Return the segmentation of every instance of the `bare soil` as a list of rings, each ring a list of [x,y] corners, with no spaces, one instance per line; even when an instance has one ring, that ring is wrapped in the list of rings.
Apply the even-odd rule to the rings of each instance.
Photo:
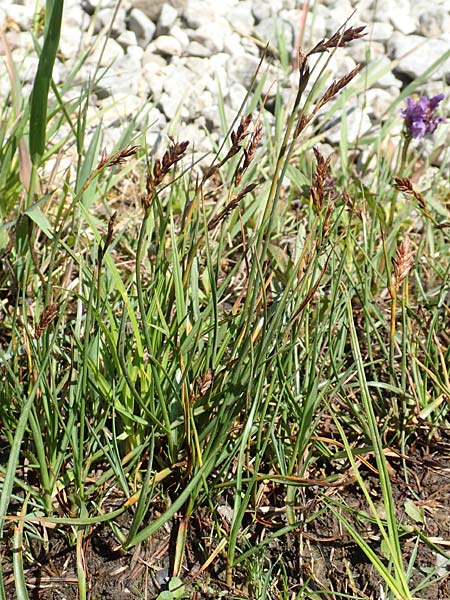
[[[285,597],[277,586],[282,572],[289,582],[290,594],[298,593],[307,580],[310,590],[317,590],[324,598],[333,599],[345,594],[352,598],[379,599],[382,579],[331,510],[325,508],[327,501],[344,501],[355,512],[344,514],[377,554],[382,557],[382,545],[376,525],[358,515],[368,512],[365,498],[354,480],[349,479],[337,488],[320,489],[316,486],[305,487],[299,498],[303,505],[296,508],[305,521],[302,529],[276,539],[265,546],[264,562],[272,566],[272,598]],[[405,565],[417,551],[414,570],[410,584],[412,588],[419,585],[429,573],[442,563],[441,567],[424,588],[415,592],[415,597],[425,600],[448,600],[450,596],[450,571],[440,553],[445,553],[450,543],[450,436],[446,432],[433,445],[416,442],[403,460],[393,454],[388,457],[397,516],[406,529],[401,541]],[[109,525],[103,525],[87,530],[83,547],[87,575],[88,597],[92,600],[155,598],[164,587],[173,565],[174,542],[179,522],[172,522],[144,543],[127,552],[122,551]],[[237,568],[234,574],[234,590],[225,585],[225,562],[220,553],[206,570],[199,570],[214,549],[208,543],[213,519],[210,510],[200,507],[190,521],[182,578],[188,598],[201,599],[213,598],[258,599],[246,569]],[[78,599],[75,539],[72,531],[48,529],[48,544],[28,540],[24,555],[29,596],[33,600]],[[287,524],[284,515],[285,489],[281,485],[268,486],[263,504],[245,518],[251,537],[248,544],[257,543]],[[11,540],[7,538],[2,548],[2,560],[8,598],[16,599],[11,556]],[[369,467],[364,475],[375,505],[381,504],[378,480]],[[116,523],[125,531],[129,523],[130,515],[125,513]],[[223,497],[217,502],[218,509],[231,504],[231,498]],[[406,511],[412,501],[418,516],[408,515]],[[159,507],[155,504],[155,513],[159,515]]]

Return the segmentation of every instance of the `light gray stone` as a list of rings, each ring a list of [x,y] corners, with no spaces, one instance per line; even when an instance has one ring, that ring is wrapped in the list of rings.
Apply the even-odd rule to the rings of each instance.
[[[374,22],[369,28],[370,38],[376,41],[380,42],[384,42],[390,39],[394,32],[394,28],[393,28],[392,24],[388,23],[378,22]]]
[[[191,41],[187,49],[187,53],[189,56],[196,57],[208,57],[211,55],[211,51],[205,46],[196,41]]]
[[[450,34],[450,15],[449,17],[450,4],[448,10],[435,8],[423,12],[419,14],[419,32],[426,37],[433,38],[439,37],[443,34],[447,34],[447,38]]]
[[[256,25],[255,30],[256,35],[261,39],[263,43],[269,42],[274,47],[278,49],[280,40],[283,36],[285,46],[288,53],[291,53],[293,49],[294,37],[293,29],[291,23],[275,16],[274,18],[266,18]]]
[[[383,89],[400,88],[402,84],[400,80],[396,78],[392,72],[396,68],[396,63],[392,61],[386,56],[382,55],[369,63],[361,72],[362,77],[366,78],[366,71],[367,73],[367,84],[369,87],[374,87]]]
[[[170,36],[176,39],[179,43],[180,44],[183,51],[187,48],[190,42],[190,40],[188,36],[184,30],[180,27],[178,25],[174,25],[171,29],[170,34]]]
[[[222,20],[219,22],[202,25],[191,33],[191,39],[199,43],[209,49],[211,53],[217,53],[223,51],[226,38],[230,35],[230,29],[226,22]]]
[[[328,5],[326,11],[323,11],[326,15],[325,23],[326,27],[326,35],[332,35],[348,21],[354,11],[349,0],[335,0]],[[349,27],[354,22],[348,24]]]
[[[233,110],[238,111],[242,104],[247,94],[248,90],[244,86],[237,82],[234,82],[230,87],[229,91],[228,96],[230,100],[230,105]]]
[[[233,56],[227,64],[227,70],[231,81],[240,82],[243,86],[248,87],[250,86],[260,61],[257,57],[245,54],[234,58]]]
[[[130,13],[128,17],[128,28],[135,34],[140,46],[146,48],[153,38],[156,31],[156,26],[150,18],[141,10],[135,7]]]
[[[159,104],[167,118],[171,120],[177,115],[183,119],[189,119],[189,112],[186,105],[186,98],[181,91],[180,95],[174,96],[167,93],[163,92],[159,100]]]
[[[161,12],[158,19],[157,26],[157,35],[163,35],[168,34],[171,28],[175,23],[178,16],[178,12],[176,8],[166,2],[162,7]]]
[[[410,79],[414,79],[423,74],[430,66],[441,58],[445,52],[449,50],[448,42],[438,39],[431,39],[416,35],[404,36],[397,31],[388,42],[388,49],[390,57],[398,60],[397,71]],[[450,59],[448,58],[434,72],[429,75],[429,79],[434,80],[444,79],[450,82]]]
[[[147,48],[143,53],[142,62],[143,66],[151,65],[153,68],[157,69],[162,73],[164,68],[166,67],[168,63],[163,57],[158,54],[154,53],[151,48]]]
[[[368,132],[372,126],[372,123],[367,110],[359,106],[353,106],[345,110],[347,141],[352,144],[359,138]],[[341,141],[344,113],[340,110],[331,123],[327,123],[324,128],[325,138],[330,144],[339,144]]]
[[[76,59],[82,47],[82,42],[83,32],[78,25],[69,22],[64,25],[63,24],[65,35],[60,38],[59,50],[66,59]]]
[[[330,57],[327,66],[327,71],[329,71],[332,78],[336,80],[341,78],[346,75],[356,67],[356,63],[351,56],[339,56],[337,53]]]
[[[117,38],[126,28],[126,13],[124,9],[119,7],[117,11],[115,7],[109,8],[105,8],[101,7],[97,14],[97,20],[95,32],[98,33],[101,31],[109,31],[113,38]]]
[[[33,15],[34,11],[29,9],[29,7],[23,6],[15,3],[11,3],[8,7],[7,13],[8,17],[12,19],[19,27],[23,31],[27,31],[31,29],[33,22]]]
[[[172,36],[165,35],[157,38],[151,43],[152,50],[162,54],[164,56],[180,56],[182,52],[182,45],[176,38]]]
[[[124,30],[115,40],[120,44],[123,49],[127,51],[127,48],[137,46],[138,43],[136,35],[133,31],[129,30]]]
[[[369,115],[379,121],[388,111],[395,98],[393,94],[383,89],[372,88],[367,90],[365,94],[366,101],[368,106],[367,111]]]
[[[232,0],[222,0],[213,2],[210,0],[187,0],[186,6],[183,12],[183,16],[189,27],[195,29],[201,26],[201,25],[215,22],[228,13],[236,3]]]
[[[229,22],[233,29],[243,34],[248,34],[254,26],[254,17],[252,11],[252,3],[248,0],[240,0],[240,2],[228,10],[226,14],[226,18]]]
[[[415,19],[411,15],[406,12],[404,13],[400,10],[394,10],[390,16],[390,20],[395,29],[399,32],[406,35],[412,34],[416,31],[417,27]]]
[[[363,65],[377,58],[385,55],[385,48],[384,44],[380,42],[370,41],[363,39],[352,42],[351,49],[351,55],[356,62]]]
[[[115,40],[111,38],[106,38],[100,35],[101,36],[96,36],[94,50],[90,52],[86,64],[97,65],[101,67],[105,67],[116,63],[116,69],[120,70],[118,63],[124,56],[124,51],[120,44]]]
[[[146,91],[146,95],[152,98],[153,101],[157,102],[161,96],[163,92],[163,87],[164,75],[162,70],[156,63],[147,62],[143,64],[142,73],[142,77],[145,84],[144,88]]]
[[[163,5],[167,3],[176,8],[179,13],[184,10],[186,4],[186,0],[132,0],[132,7],[140,10],[145,13],[148,18],[156,24],[161,13]]]
[[[115,61],[114,65],[114,69],[109,69],[99,82],[99,91],[96,92],[99,97],[103,98],[111,95],[130,94],[130,96],[137,96],[139,91],[139,83],[141,75],[141,61],[134,58],[128,55],[125,55]]]

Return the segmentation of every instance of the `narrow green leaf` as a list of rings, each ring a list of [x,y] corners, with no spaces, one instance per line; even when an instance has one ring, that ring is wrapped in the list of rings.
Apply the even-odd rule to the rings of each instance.
[[[47,9],[51,11],[40,57],[31,96],[30,125],[30,130],[29,134],[30,142],[30,153],[33,164],[38,165],[44,152],[46,139],[48,97],[50,84],[55,60],[59,44],[63,7],[63,0],[53,0],[53,3],[47,1]]]

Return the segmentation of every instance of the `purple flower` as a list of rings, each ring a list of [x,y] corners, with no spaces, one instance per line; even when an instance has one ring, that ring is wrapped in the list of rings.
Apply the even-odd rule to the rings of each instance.
[[[419,139],[434,132],[440,122],[444,122],[444,118],[435,115],[435,111],[440,103],[444,98],[444,94],[440,94],[429,99],[423,95],[416,103],[411,97],[406,98],[407,108],[401,110],[401,116],[404,117],[406,126],[409,133],[414,139]]]

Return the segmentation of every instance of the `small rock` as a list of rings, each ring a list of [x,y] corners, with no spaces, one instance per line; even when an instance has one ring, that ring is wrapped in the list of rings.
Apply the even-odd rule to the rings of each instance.
[[[180,44],[183,51],[186,49],[190,42],[190,40],[188,36],[184,30],[175,24],[171,29],[170,34],[170,36],[176,39]]]
[[[274,17],[276,18],[268,18],[261,21],[254,29],[255,33],[264,43],[269,42],[274,48],[278,49],[281,41],[283,39],[285,47],[288,53],[291,53],[293,49],[294,37],[293,29],[291,23],[280,18]]]
[[[186,4],[186,0],[170,0],[167,2],[167,0],[132,0],[132,7],[141,10],[152,22],[156,24],[163,8],[163,5],[167,3],[177,9],[180,14],[184,9]]]
[[[250,86],[259,65],[260,61],[257,57],[245,54],[234,58],[231,58],[227,65],[227,70],[231,81],[236,81],[242,84],[243,86],[248,88]]]
[[[129,47],[136,47],[138,42],[136,35],[133,31],[129,30],[124,30],[116,39],[116,40],[126,52]]]
[[[369,116],[373,116],[377,120],[381,120],[383,116],[387,113],[394,99],[393,95],[387,91],[382,89],[373,88],[366,91],[367,113],[368,111]]]
[[[379,42],[383,42],[389,39],[392,35],[394,31],[393,27],[390,23],[384,22],[386,23],[380,22],[374,22],[370,28],[370,35],[371,39]]]
[[[162,72],[162,71],[167,65],[167,61],[163,57],[158,54],[156,54],[148,47],[144,52],[142,59],[142,63],[144,67],[148,65]]]
[[[226,14],[226,18],[230,24],[235,30],[244,35],[251,31],[254,25],[254,17],[252,11],[252,3],[248,0],[240,0],[240,2],[229,10]]]
[[[258,23],[277,14],[282,10],[283,6],[282,0],[272,0],[269,2],[253,2],[252,9],[253,15],[257,23]]]
[[[112,38],[117,38],[126,28],[126,11],[122,8],[117,9],[115,8],[103,8],[101,7],[97,14],[97,21],[95,30],[96,34],[103,30],[110,30]]]
[[[422,12],[419,16],[419,32],[424,36],[430,38],[436,38],[442,35],[442,34],[450,32],[450,18],[448,10],[432,8],[433,10]]]
[[[244,86],[237,82],[236,82],[231,85],[229,89],[228,96],[230,100],[230,104],[231,108],[237,112],[241,106],[247,94],[247,90]]]
[[[332,35],[348,21],[354,11],[349,0],[335,0],[327,6],[327,10],[322,12],[326,14],[326,36]],[[357,10],[361,15],[361,9]]]
[[[124,51],[120,44],[115,40],[111,38],[106,38],[106,45],[105,42],[104,36],[96,36],[96,44],[94,50],[89,55],[85,64],[96,65],[103,67],[110,66],[113,62],[118,67],[117,61],[120,61],[124,56]]]
[[[182,52],[182,46],[178,40],[174,37],[165,35],[157,38],[151,43],[152,50],[160,53],[164,56],[180,56]]]
[[[385,55],[385,47],[383,43],[374,41],[370,42],[364,39],[352,42],[351,49],[351,55],[357,63],[364,65],[368,62],[370,62],[374,59]]]
[[[170,95],[164,91],[159,99],[159,105],[161,106],[162,110],[169,120],[171,120],[177,115],[183,119],[189,119],[189,112],[186,105],[186,97],[184,97],[182,90],[180,95],[176,96]]]
[[[361,73],[361,77],[366,77],[365,70],[367,73],[367,84],[369,88],[375,86],[382,89],[397,88],[401,88],[401,81],[395,77],[392,72],[395,67],[395,65],[387,56],[383,55],[372,61],[365,67]]]
[[[368,132],[372,125],[372,123],[367,111],[362,108],[357,106],[353,106],[345,110],[345,115],[347,139],[348,143],[354,143],[359,138]],[[324,130],[326,140],[332,144],[340,144],[343,128],[343,121],[344,115],[343,111],[339,111],[331,123],[328,122]]]
[[[197,29],[193,31],[190,37],[194,41],[198,42],[210,50],[210,53],[223,52],[225,40],[230,33],[230,29],[226,24],[218,23],[210,23],[212,24],[202,25]]]
[[[135,34],[139,44],[141,47],[146,48],[153,38],[156,31],[156,26],[143,11],[135,7],[130,13],[128,17],[128,28]]]
[[[166,2],[162,7],[158,20],[157,25],[157,35],[163,35],[168,34],[171,28],[175,23],[178,16],[178,12],[176,8]]]
[[[390,20],[395,29],[402,34],[407,35],[414,33],[416,30],[416,22],[414,18],[408,14],[402,13],[402,11],[396,9],[390,16]]]
[[[61,54],[67,59],[76,59],[82,47],[82,32],[79,25],[67,23],[65,25],[65,35],[61,37],[59,47]]]
[[[411,79],[415,79],[424,73],[430,66],[441,58],[444,53],[448,51],[449,47],[446,41],[438,39],[431,39],[416,35],[404,36],[396,32],[389,41],[387,46],[390,57],[399,61],[397,68],[397,72]],[[439,80],[443,79],[450,82],[450,57],[427,77],[431,80]]]
[[[192,41],[189,45],[187,49],[187,54],[191,57],[204,57],[202,58],[208,57],[211,55],[211,51],[206,47],[198,42],[194,41]]]
[[[28,31],[32,29],[33,21],[33,12],[35,11],[29,9],[29,7],[23,6],[20,4],[11,3],[8,7],[8,15],[11,20],[17,24],[21,31]]]

